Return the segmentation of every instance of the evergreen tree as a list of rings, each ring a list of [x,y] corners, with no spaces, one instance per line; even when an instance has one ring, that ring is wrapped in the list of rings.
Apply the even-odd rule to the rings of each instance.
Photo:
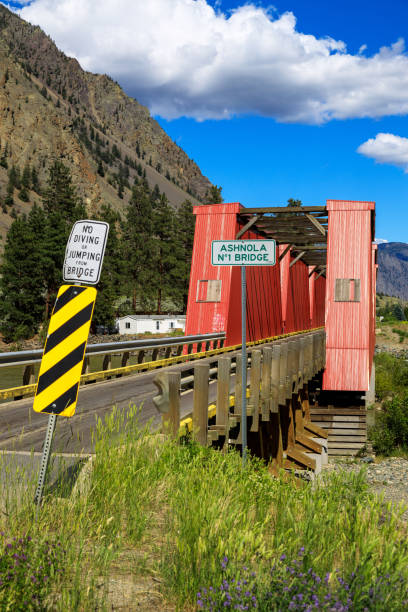
[[[14,191],[14,187],[9,181],[7,188],[7,194],[4,202],[6,206],[13,206],[14,204],[14,200],[13,195]]]
[[[155,260],[151,201],[148,187],[143,184],[133,187],[132,193],[122,231],[122,237],[124,270],[128,281],[128,288],[132,295],[132,302],[133,312],[136,312],[137,298],[145,307],[153,295],[154,289],[153,281]]]
[[[69,169],[60,161],[56,161],[50,169],[47,185],[43,198],[43,204],[47,219],[47,229],[45,239],[47,257],[45,263],[44,271],[46,282],[46,303],[45,318],[49,317],[58,289],[62,282],[62,270],[66,245],[72,225],[77,220],[86,216],[86,210],[76,193]]]
[[[33,168],[32,166],[31,175],[31,182],[32,188],[35,192],[39,194],[40,192],[40,188],[38,176],[37,171],[34,166]]]
[[[19,193],[19,199],[25,202],[29,202],[29,195],[27,190],[25,186],[23,184]]]
[[[8,174],[9,180],[9,185],[13,187],[14,188],[20,189],[21,187],[21,181],[19,168],[17,167],[13,164],[12,168],[10,169]]]
[[[121,257],[120,241],[118,235],[118,228],[120,221],[120,216],[109,206],[104,205],[99,216],[97,218],[102,221],[109,223],[109,231],[100,282],[98,284],[98,291],[93,318],[93,326],[101,325],[110,326],[114,325],[115,314],[115,302],[120,295],[122,287],[123,264]]]
[[[97,171],[99,176],[104,177],[105,175],[105,173],[101,159],[98,164],[98,168]]]
[[[21,179],[21,183],[22,187],[24,187],[28,190],[31,186],[31,170],[29,164],[25,164],[22,175]]]
[[[221,194],[222,190],[221,186],[212,185],[206,199],[206,203],[209,204],[213,204],[222,203],[223,199]]]
[[[7,342],[30,337],[37,332],[43,318],[45,289],[43,268],[44,258],[44,246],[43,233],[46,224],[44,210],[34,205],[28,217],[18,217],[12,224],[7,235],[1,268],[0,288],[2,295],[0,306],[1,332]]]
[[[176,213],[175,218],[174,245],[176,266],[174,271],[175,283],[177,290],[177,297],[183,312],[186,314],[188,297],[190,272],[194,238],[195,220],[192,203],[186,199],[180,206]]]
[[[169,204],[165,194],[161,194],[158,199],[155,195],[155,191],[152,191],[153,224],[154,240],[156,244],[154,251],[157,261],[153,283],[155,287],[156,293],[157,314],[161,314],[163,298],[166,297],[177,298],[177,288],[174,276],[174,272],[176,268],[176,255],[174,247],[174,212]]]

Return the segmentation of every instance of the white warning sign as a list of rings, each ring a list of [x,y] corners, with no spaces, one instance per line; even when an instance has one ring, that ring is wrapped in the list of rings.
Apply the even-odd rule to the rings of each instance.
[[[67,244],[63,269],[63,277],[64,281],[78,282],[88,284],[97,284],[99,280],[104,256],[109,229],[109,223],[92,220],[80,220],[74,224]]]

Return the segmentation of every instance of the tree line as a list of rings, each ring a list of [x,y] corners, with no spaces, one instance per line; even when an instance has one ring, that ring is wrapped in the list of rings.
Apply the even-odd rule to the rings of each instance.
[[[116,316],[132,312],[186,312],[189,278],[194,232],[194,219],[191,202],[186,200],[176,211],[169,203],[166,197],[157,186],[152,190],[143,176],[132,188],[129,203],[123,216],[108,205],[104,205],[95,219],[108,222],[110,227],[92,325],[112,325]],[[62,272],[66,244],[73,222],[87,217],[86,209],[73,184],[69,169],[59,160],[50,167],[47,184],[42,191],[42,206],[34,205],[28,214],[17,216],[12,223],[6,238],[2,263],[0,267],[0,330],[6,342],[29,338],[47,326],[59,286],[63,283]]]

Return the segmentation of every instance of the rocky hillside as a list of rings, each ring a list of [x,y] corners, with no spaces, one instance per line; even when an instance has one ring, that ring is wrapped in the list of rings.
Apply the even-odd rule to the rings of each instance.
[[[378,245],[378,263],[377,292],[397,297],[408,300],[408,243],[391,242]]]
[[[175,207],[187,198],[196,203],[204,201],[211,184],[198,167],[169,137],[151,116],[146,108],[125,94],[118,84],[105,75],[92,74],[83,70],[77,61],[64,55],[40,28],[30,25],[0,4],[0,206],[0,233],[4,235],[12,220],[11,215],[26,210],[38,199],[47,174],[48,165],[58,157],[69,165],[75,182],[85,201],[90,215],[108,201],[117,210],[123,209],[129,199],[131,187],[135,179],[145,176],[152,188],[156,183]],[[14,203],[5,204],[8,176],[13,165],[22,173],[25,167],[38,178],[38,184],[30,183],[28,201],[14,192]]]

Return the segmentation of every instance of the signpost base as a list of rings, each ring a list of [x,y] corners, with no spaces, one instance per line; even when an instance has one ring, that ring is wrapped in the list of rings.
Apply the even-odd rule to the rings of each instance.
[[[56,414],[50,414],[49,416],[47,429],[43,448],[43,452],[41,460],[38,484],[36,489],[34,501],[37,506],[37,513],[40,506],[42,498],[46,475],[48,467],[52,443],[53,437],[55,431],[57,416]]]

